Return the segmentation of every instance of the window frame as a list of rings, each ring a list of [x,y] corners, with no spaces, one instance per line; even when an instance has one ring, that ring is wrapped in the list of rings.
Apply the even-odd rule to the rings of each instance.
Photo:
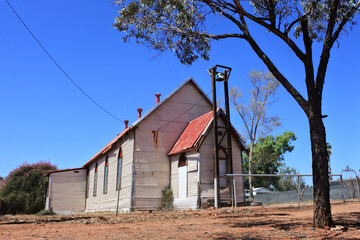
[[[106,155],[104,170],[104,176],[103,189],[103,193],[106,194],[108,189],[108,180],[109,170],[109,166],[108,155]]]
[[[95,165],[94,174],[94,179],[93,192],[93,196],[96,197],[97,193],[97,186],[98,170],[98,164],[96,161]]]
[[[120,147],[118,152],[117,165],[117,170],[116,185],[116,189],[118,192],[121,188],[121,181],[122,173],[123,157],[122,148]]]

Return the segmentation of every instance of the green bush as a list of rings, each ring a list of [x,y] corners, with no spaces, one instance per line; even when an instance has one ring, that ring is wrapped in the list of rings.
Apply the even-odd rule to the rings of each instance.
[[[51,209],[49,210],[44,210],[37,213],[36,215],[40,216],[51,215],[56,215],[56,213]]]
[[[34,214],[44,209],[45,203],[46,190],[48,183],[47,171],[56,170],[56,167],[48,162],[38,162],[40,163],[30,164],[25,163],[11,172],[9,174],[2,183],[0,187],[0,196],[3,200],[3,212],[10,214]]]
[[[173,201],[174,201],[173,192],[169,185],[162,192],[161,210],[164,211],[172,211],[174,210]]]

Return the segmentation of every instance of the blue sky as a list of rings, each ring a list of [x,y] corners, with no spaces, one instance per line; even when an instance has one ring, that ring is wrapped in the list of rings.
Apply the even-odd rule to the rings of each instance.
[[[128,119],[132,124],[137,118],[137,108],[141,107],[147,112],[155,103],[155,93],[160,92],[163,97],[169,93],[188,77],[192,75],[207,94],[211,89],[211,80],[206,70],[217,64],[228,66],[233,68],[229,84],[233,86],[238,86],[246,95],[251,87],[247,76],[252,69],[266,70],[265,66],[255,55],[246,42],[239,40],[213,41],[210,61],[197,61],[191,66],[183,66],[172,53],[168,52],[161,55],[133,42],[127,43],[121,42],[122,34],[114,29],[112,25],[117,9],[108,1],[72,1],[66,0],[58,2],[33,0],[10,2],[32,31],[61,66],[83,90],[110,112],[122,120]],[[49,161],[61,169],[80,167],[120,132],[124,129],[124,124],[117,121],[103,112],[74,87],[44,53],[29,34],[4,1],[0,1],[0,107],[1,111],[0,130],[0,176],[5,177],[10,171],[25,162]],[[359,52],[360,27],[356,26],[348,35],[343,34],[332,50],[324,91],[323,104],[323,113],[330,116],[324,120],[327,132],[327,138],[334,148],[331,163],[333,173],[338,173],[347,165],[356,170],[360,168],[358,157],[360,153],[358,143],[360,115],[358,105],[359,74],[358,59]],[[269,110],[280,117],[282,125],[272,133],[278,135],[285,131],[293,131],[298,139],[294,143],[295,150],[285,156],[286,164],[305,174],[311,173],[311,155],[309,130],[306,116],[288,93],[281,87],[279,91],[279,100]],[[305,94],[304,75],[302,66],[289,49],[262,29],[257,29],[253,34],[280,69],[301,93]],[[243,128],[235,111],[232,111],[232,122],[241,133]],[[209,30],[218,31],[223,28],[223,21],[216,20]],[[314,61],[318,61],[319,48],[315,48]]]

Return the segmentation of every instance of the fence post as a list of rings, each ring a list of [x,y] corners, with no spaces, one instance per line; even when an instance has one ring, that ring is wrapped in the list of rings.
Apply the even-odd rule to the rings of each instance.
[[[297,188],[298,202],[298,208],[300,208],[300,192],[301,188],[300,183],[300,176],[297,176]]]
[[[233,177],[233,185],[234,189],[233,187],[234,191],[234,195],[235,207],[237,207],[237,199],[236,184],[235,177]]]
[[[346,202],[344,194],[344,190],[343,183],[342,175],[340,175],[341,186],[342,192],[342,198],[344,204]]]
[[[231,202],[232,200],[232,211],[234,214],[234,200],[235,196],[234,191],[235,193],[234,184],[234,177],[233,176],[229,176],[231,177],[230,180],[232,183],[232,189],[231,189],[233,192]]]

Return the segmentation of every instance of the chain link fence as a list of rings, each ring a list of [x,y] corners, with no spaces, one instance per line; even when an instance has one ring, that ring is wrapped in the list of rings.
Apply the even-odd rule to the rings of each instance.
[[[300,178],[305,177],[311,178],[313,175],[290,174],[251,174],[253,175],[245,174],[228,174],[227,176],[235,185],[239,180],[240,178],[244,178],[244,182],[246,182],[250,176],[254,179],[255,178],[280,178],[282,177],[293,178],[294,184],[299,183],[296,187],[296,190],[280,191],[263,187],[253,188],[254,198],[252,202],[254,202],[260,205],[266,205],[280,203],[298,203],[298,206],[300,206],[301,202],[313,201],[313,187],[308,185],[300,187]],[[329,176],[330,178],[330,200],[341,200],[346,201],[346,199],[359,198],[360,201],[359,190],[359,184],[357,179],[342,179],[342,174],[333,174]],[[249,194],[249,190],[245,190],[246,200],[250,202]]]

